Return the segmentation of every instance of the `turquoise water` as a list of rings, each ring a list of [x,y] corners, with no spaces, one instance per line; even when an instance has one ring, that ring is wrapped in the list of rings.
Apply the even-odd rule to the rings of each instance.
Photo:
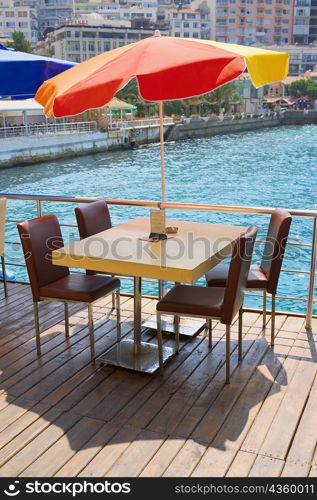
[[[264,206],[313,209],[317,208],[317,187],[316,166],[317,144],[317,125],[308,125],[300,127],[284,127],[165,144],[167,199],[171,201],[235,205]],[[13,168],[0,171],[0,192],[71,196],[78,196],[160,200],[160,184],[159,145],[150,145],[136,150],[108,152],[65,160],[55,160],[34,166]],[[268,216],[182,211],[169,211],[167,215],[174,218],[209,222],[247,224],[258,223],[260,230],[260,237],[266,234]],[[299,271],[295,274],[284,274],[280,280],[279,295],[307,298],[308,276]],[[300,271],[309,270],[309,250],[289,246],[283,267]],[[293,219],[290,241],[311,243],[312,219]],[[9,201],[8,205],[9,217],[20,220],[36,216],[35,202]],[[55,212],[62,222],[75,223],[72,204],[58,204],[46,202],[43,206],[43,213]],[[140,215],[149,215],[146,209],[124,207],[111,207],[113,225]],[[280,300],[277,308],[304,312],[306,303]],[[21,263],[21,256],[16,245],[7,244],[7,261]],[[7,224],[7,241],[18,241],[15,224]],[[9,266],[19,278],[25,278],[25,269]],[[147,283],[144,287],[145,292],[155,292],[155,286]],[[75,230],[69,230],[67,237],[73,239],[78,237]],[[258,299],[250,298],[246,301],[252,306],[258,304]],[[254,261],[259,259],[261,248],[259,244]]]

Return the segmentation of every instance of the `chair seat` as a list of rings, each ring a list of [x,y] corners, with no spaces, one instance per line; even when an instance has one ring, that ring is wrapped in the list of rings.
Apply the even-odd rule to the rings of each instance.
[[[223,301],[225,292],[225,288],[215,287],[200,287],[185,285],[177,285],[170,290],[157,304],[157,310],[163,312],[167,312],[206,317],[210,316],[215,317],[220,317],[223,305]]]
[[[218,265],[211,270],[205,274],[208,287],[225,287],[228,275],[229,265]],[[250,268],[246,287],[249,289],[261,289],[265,290],[267,286],[268,281],[266,276],[262,269],[260,265],[253,264]]]
[[[70,274],[51,283],[40,288],[40,296],[46,298],[51,298],[74,301],[85,302],[90,303],[117,290],[120,286],[120,281],[118,278],[108,277],[97,275],[91,275],[81,274]]]

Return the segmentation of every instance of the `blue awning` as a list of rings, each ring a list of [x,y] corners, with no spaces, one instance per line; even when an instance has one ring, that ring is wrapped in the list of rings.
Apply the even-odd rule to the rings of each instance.
[[[0,45],[0,97],[9,97],[21,99],[33,97],[40,86],[44,81],[68,69],[77,63],[50,58],[22,52],[10,50]]]

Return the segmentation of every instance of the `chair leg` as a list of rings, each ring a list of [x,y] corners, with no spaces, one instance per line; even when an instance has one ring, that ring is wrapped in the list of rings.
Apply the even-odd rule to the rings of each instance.
[[[121,322],[120,303],[120,291],[117,291],[115,294],[116,309],[117,325],[117,341],[119,342],[121,339]]]
[[[174,315],[174,326],[175,344],[175,352],[178,353],[179,351],[179,323],[180,319],[178,315]]]
[[[275,294],[272,294],[272,299],[271,324],[271,346],[274,346],[275,336]]]
[[[163,366],[163,355],[162,338],[161,319],[161,314],[157,312],[157,334],[158,350],[159,364],[159,368],[160,374],[163,374],[164,369]]]
[[[238,327],[238,360],[241,361],[243,353],[242,352],[242,331],[243,325],[242,321],[243,313],[242,306],[239,310]]]
[[[208,319],[206,323],[207,323],[208,329],[209,347],[210,348],[212,348],[212,319]]]
[[[266,327],[266,317],[267,301],[267,294],[265,289],[263,292],[263,329],[267,328]]]
[[[230,325],[226,325],[226,384],[229,384],[230,382]]]
[[[2,275],[4,291],[5,298],[8,298],[8,291],[6,275],[5,262],[5,260],[3,256],[1,256],[1,257]]]
[[[114,292],[112,295],[112,305],[111,310],[114,310],[116,307],[116,295]]]
[[[65,320],[65,335],[67,339],[69,336],[69,318],[68,303],[66,302],[64,302]]]
[[[93,308],[92,304],[88,304],[88,325],[90,340],[91,360],[92,364],[96,363],[95,362],[95,357],[94,338],[94,334],[93,315]]]
[[[36,341],[37,355],[40,356],[41,354],[40,334],[39,319],[39,315],[38,304],[37,302],[33,302],[34,314],[35,331],[36,337]]]

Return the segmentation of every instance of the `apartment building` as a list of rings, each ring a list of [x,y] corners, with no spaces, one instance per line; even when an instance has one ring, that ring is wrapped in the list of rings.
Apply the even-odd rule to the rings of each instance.
[[[66,24],[58,27],[52,32],[47,35],[44,48],[42,41],[42,50],[54,57],[71,61],[80,62],[103,52],[108,51],[121,46],[136,42],[149,36],[153,35],[153,29],[140,29],[129,27],[120,27],[100,25],[96,26],[77,24]]]
[[[75,0],[38,0],[38,9],[39,27],[41,36],[45,35],[48,31],[52,30],[55,26],[63,22],[71,16],[74,10]]]
[[[10,37],[14,31],[19,31],[23,33],[26,39],[32,43],[35,43],[38,39],[38,28],[37,9],[29,5],[23,5],[24,2],[16,2],[3,2],[0,6],[0,37]]]
[[[166,26],[171,36],[189,38],[210,39],[210,18],[209,14],[203,11],[186,8],[176,9],[171,8],[166,10],[165,21],[167,22]]]
[[[279,45],[291,43],[292,39],[293,22],[294,0],[216,0],[216,24],[215,29],[216,41],[236,43],[247,45],[258,43],[262,45]]]

